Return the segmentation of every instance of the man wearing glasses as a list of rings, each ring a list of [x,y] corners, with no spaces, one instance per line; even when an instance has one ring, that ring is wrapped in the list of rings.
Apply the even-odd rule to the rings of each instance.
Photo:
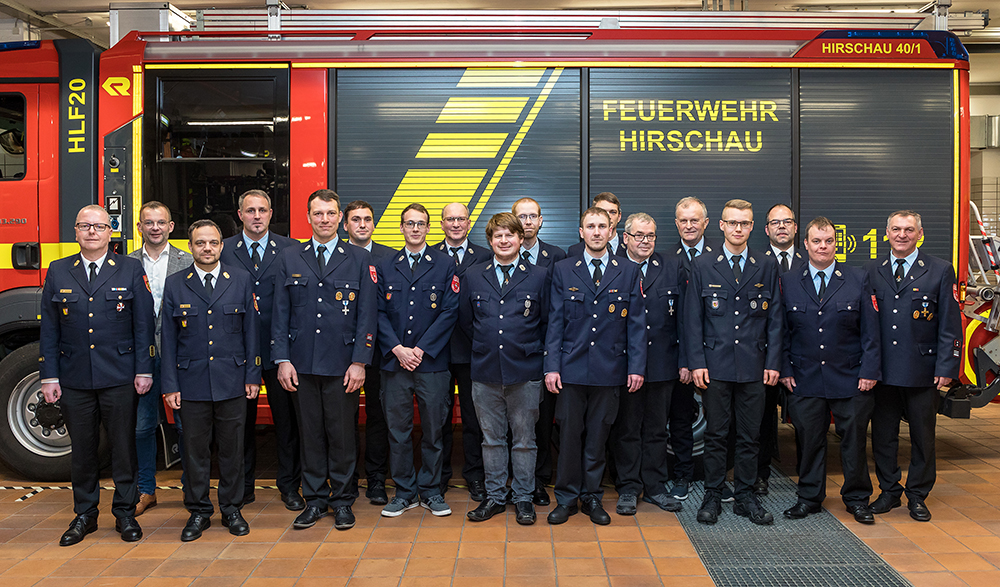
[[[616,228],[621,218],[621,207],[620,202],[616,195],[611,192],[601,192],[594,197],[593,203],[593,207],[599,208],[607,212],[610,219],[610,225],[609,238],[607,244],[607,249],[612,255],[621,256],[625,256],[626,252],[625,247],[618,234]],[[568,250],[568,256],[573,257],[582,254],[585,247],[585,242],[580,242],[571,246]]]
[[[797,227],[792,210],[785,204],[775,204],[768,210],[765,230],[770,242],[770,248],[763,255],[778,262],[779,276],[791,270],[797,270],[805,265],[806,259],[797,249],[795,242]],[[780,386],[766,386],[764,412],[760,428],[757,478],[754,484],[754,492],[758,495],[767,495],[769,491],[770,466],[777,449],[777,430],[778,422],[777,407],[780,397],[783,392]]]
[[[159,201],[148,201],[140,208],[137,228],[142,236],[143,246],[128,255],[142,262],[150,287],[156,316],[155,339],[156,347],[160,348],[161,315],[160,310],[166,277],[190,266],[193,261],[190,254],[171,245],[168,240],[174,226],[169,209]],[[137,480],[139,495],[139,500],[136,506],[136,516],[157,505],[156,491],[156,429],[159,424],[162,409],[160,375],[160,357],[158,352],[154,360],[153,381],[150,392],[139,397],[136,421]],[[180,433],[180,415],[178,411],[174,417]]]
[[[111,231],[109,214],[98,205],[83,206],[76,218],[76,238],[82,252],[51,262],[42,291],[39,371],[44,399],[50,403],[60,401],[63,417],[71,437],[73,457],[71,471],[75,517],[59,541],[61,546],[75,545],[97,529],[100,486],[98,446],[102,421],[112,449],[112,475],[115,485],[112,507],[116,530],[127,543],[141,540],[142,531],[134,516],[137,502],[135,436],[137,396],[148,393],[152,383],[155,321],[151,294],[141,261],[108,251]]]
[[[396,486],[395,495],[381,512],[384,517],[396,517],[419,505],[427,509],[435,516],[446,516],[452,513],[441,493],[441,476],[443,445],[442,431],[449,415],[451,380],[449,369],[451,336],[457,320],[460,286],[453,258],[426,243],[430,214],[424,206],[413,202],[402,211],[400,229],[406,244],[400,252],[384,259],[378,266],[378,343],[382,372],[382,396],[389,432],[391,473]],[[414,397],[417,401],[422,432],[420,472],[415,471],[412,441]]]
[[[760,505],[752,487],[755,480],[759,431],[764,405],[764,385],[775,385],[778,381],[782,348],[782,321],[777,266],[746,246],[753,227],[752,205],[744,200],[735,199],[725,203],[720,224],[726,242],[718,254],[698,256],[692,263],[685,299],[683,330],[686,341],[687,361],[696,387],[702,390],[707,424],[704,461],[706,493],[696,518],[700,523],[715,524],[721,512],[721,500],[726,474],[727,440],[733,416],[736,430],[734,512],[760,525],[773,524],[773,516]]]
[[[669,434],[667,430],[667,417],[674,389],[679,377],[679,365],[685,365],[679,340],[678,319],[681,313],[683,276],[679,259],[672,256],[668,258],[655,251],[656,221],[646,213],[636,213],[627,218],[623,239],[627,248],[627,258],[639,266],[645,300],[645,314],[647,325],[647,359],[644,383],[638,390],[620,397],[618,414],[610,434],[610,447],[616,467],[615,484],[619,494],[616,511],[620,515],[636,514],[638,494],[642,494],[644,501],[667,511],[680,511],[681,501],[667,494]]]
[[[566,252],[554,245],[549,244],[538,237],[538,233],[542,228],[542,208],[533,198],[522,198],[514,203],[510,210],[521,222],[524,232],[524,240],[521,244],[521,260],[542,267],[549,268],[566,258]],[[538,420],[535,424],[535,443],[537,447],[535,462],[535,488],[531,495],[531,501],[536,505],[549,505],[550,501],[545,486],[552,483],[552,435],[554,427],[553,421],[556,415],[556,393],[542,393],[542,402],[538,407]]]
[[[450,343],[451,361],[449,368],[452,378],[451,384],[457,385],[462,424],[462,440],[464,457],[462,475],[467,484],[470,496],[474,501],[481,502],[486,498],[485,477],[482,453],[482,433],[477,416],[472,395],[471,362],[471,340],[462,328],[454,328]],[[489,259],[490,253],[486,247],[471,244],[469,240],[470,220],[468,208],[463,203],[455,202],[443,207],[441,215],[441,226],[446,239],[437,245],[437,249],[449,255],[455,264],[455,274],[464,286],[464,275],[469,266]],[[451,457],[454,437],[452,418],[455,394],[449,393],[450,406],[443,431],[443,453],[441,493],[446,493],[452,474]]]

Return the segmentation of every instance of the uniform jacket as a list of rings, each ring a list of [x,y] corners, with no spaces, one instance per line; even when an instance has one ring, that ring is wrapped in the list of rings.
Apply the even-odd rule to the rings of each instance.
[[[762,381],[764,369],[780,371],[781,363],[783,328],[777,264],[747,246],[741,282],[735,283],[731,265],[720,247],[716,253],[699,255],[693,262],[685,295],[684,328],[689,369],[708,368],[710,379],[741,383]]]
[[[539,246],[538,258],[533,261],[536,265],[547,268],[551,267],[557,262],[566,258],[567,253],[557,246],[546,243],[540,239],[537,239]]]
[[[162,254],[168,254],[166,277],[189,267],[193,262],[192,256],[187,252],[177,248],[168,243]],[[161,314],[157,314],[155,326],[155,344],[159,349],[161,332]],[[128,256],[138,260],[142,263],[142,247],[128,254]]]
[[[690,274],[691,265],[691,261],[681,240],[679,239],[674,246],[668,249],[669,253],[681,260],[681,265],[686,274]],[[721,253],[723,244],[722,240],[711,239],[706,236],[702,252],[699,256]]]
[[[797,246],[794,248],[794,252],[790,259],[790,272],[795,272],[797,269],[805,267],[807,268],[808,262],[807,256],[802,254],[801,248]],[[764,253],[764,256],[775,261],[779,268],[779,279],[783,272],[780,263],[780,257],[774,254],[770,245]]]
[[[895,283],[893,257],[888,254],[866,264],[865,268],[868,273],[879,310],[882,346],[882,380],[884,384],[908,387],[925,387],[933,385],[934,376],[958,378],[961,358],[961,320],[955,287],[955,274],[951,264],[921,252],[900,285]]]
[[[586,264],[590,259],[582,253],[556,263],[552,275],[549,320],[546,337],[545,373],[559,372],[564,383],[597,386],[625,386],[629,374],[643,375],[646,370],[647,343],[645,305],[641,290],[641,272],[638,265],[624,258],[610,256],[599,287],[595,286]]]
[[[645,311],[647,326],[647,357],[646,380],[655,382],[679,379],[679,367],[685,365],[684,350],[680,344],[680,332],[685,276],[681,266],[681,260],[672,255],[667,258],[655,251],[648,260],[647,271],[642,284],[645,297]]]
[[[128,257],[109,252],[94,284],[89,284],[88,271],[79,254],[54,261],[49,266],[42,291],[40,352],[39,365],[41,379],[58,378],[64,387],[82,389],[99,389],[133,383],[136,374],[151,374],[153,370],[155,322],[152,299],[141,262]]]
[[[242,267],[253,277],[254,291],[260,313],[259,346],[263,369],[275,368],[270,355],[270,335],[273,307],[273,302],[278,256],[284,248],[300,244],[299,241],[270,232],[268,233],[269,239],[260,263],[256,267],[251,258],[251,253],[246,246],[242,230],[239,234],[225,239],[220,261],[228,265]]]
[[[860,268],[837,263],[829,277],[823,300],[819,300],[807,263],[783,274],[781,278],[782,303],[787,331],[782,377],[792,376],[796,379],[795,395],[808,397],[849,398],[859,394],[858,378],[877,380],[881,378],[881,359],[879,317],[874,304],[868,274]]]
[[[464,275],[469,268],[492,258],[492,251],[487,247],[474,244],[470,240],[461,263],[456,266],[455,272],[461,283],[464,287]],[[471,363],[471,341],[466,332],[461,328],[454,328],[450,344],[451,364]],[[434,247],[450,257],[450,252],[446,241],[442,241]]]
[[[507,385],[542,380],[545,334],[549,305],[550,272],[544,267],[521,261],[516,263],[506,288],[501,288],[492,258],[468,269],[462,282],[459,324],[472,341],[471,360],[472,380],[485,383]]]
[[[460,281],[455,272],[455,264],[450,256],[428,244],[415,270],[412,274],[405,248],[400,252],[384,259],[379,266],[378,295],[379,351],[381,355],[381,368],[388,371],[403,370],[391,349],[398,345],[421,348],[425,354],[416,372],[439,372],[448,370],[450,361],[450,342],[458,315]]]
[[[254,296],[253,277],[238,266],[220,263],[220,273],[210,299],[193,265],[183,271],[168,277],[165,284],[161,315],[167,316],[163,322],[161,372],[163,393],[180,392],[183,401],[221,401],[245,396],[245,385],[261,383],[261,359],[259,355],[259,338],[260,318]]]
[[[394,255],[397,251],[397,250],[390,247],[372,241],[372,248],[370,253],[376,266],[386,257]]]
[[[377,275],[375,266],[368,251],[339,240],[330,241],[330,258],[322,275],[319,274],[316,251],[311,240],[282,250],[277,261],[270,344],[272,361],[290,360],[297,372],[322,376],[343,376],[352,363],[370,364],[373,357],[377,324],[376,304],[375,300]]]

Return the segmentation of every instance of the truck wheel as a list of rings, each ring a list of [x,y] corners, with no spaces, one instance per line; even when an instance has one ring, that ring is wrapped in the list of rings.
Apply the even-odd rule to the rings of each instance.
[[[70,439],[58,405],[43,403],[38,365],[39,343],[32,343],[15,350],[0,362],[0,406],[4,407],[4,417],[0,427],[0,460],[26,479],[34,481],[66,481],[70,479],[71,466],[70,459],[71,448]],[[107,445],[106,436],[102,431],[100,452],[102,467],[110,461],[110,452]]]

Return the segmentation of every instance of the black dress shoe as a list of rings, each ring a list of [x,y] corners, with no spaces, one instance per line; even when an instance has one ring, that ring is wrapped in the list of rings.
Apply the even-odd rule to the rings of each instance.
[[[769,491],[769,481],[762,478],[758,478],[752,486],[753,493],[759,496],[768,495]]]
[[[865,524],[872,524],[876,521],[871,507],[866,504],[856,504],[854,505],[847,506],[847,511],[852,514],[857,522]]]
[[[354,527],[356,520],[351,507],[352,506],[338,506],[334,508],[334,527],[338,530],[346,530]]]
[[[202,536],[203,531],[208,529],[211,525],[211,521],[210,516],[195,513],[190,516],[188,521],[181,533],[181,539],[184,543],[196,540]]]
[[[899,497],[892,496],[883,492],[871,505],[871,509],[874,514],[884,514],[890,512],[891,510],[901,506],[901,501]]]
[[[74,518],[66,532],[62,535],[59,543],[61,547],[74,545],[82,541],[85,536],[97,530],[98,528],[96,516],[79,515]]]
[[[550,505],[550,498],[544,486],[540,483],[536,483],[534,490],[532,493],[532,501],[534,505],[541,506],[545,506]]]
[[[318,520],[326,516],[328,512],[326,508],[320,508],[316,506],[308,506],[302,513],[297,516],[293,523],[293,528],[298,529],[303,529],[311,527],[316,524]]]
[[[488,520],[494,516],[506,512],[506,504],[495,501],[492,498],[483,500],[474,510],[467,512],[468,519],[475,522],[480,522]]]
[[[916,498],[911,498],[908,502],[908,510],[909,508],[911,518],[917,521],[926,522],[931,520],[931,513],[922,499]]]
[[[143,534],[141,528],[134,517],[129,516],[116,520],[115,527],[116,532],[120,533],[122,540],[126,542],[136,542],[140,540]]]
[[[793,519],[802,519],[811,514],[821,513],[823,506],[810,504],[799,501],[782,513],[786,518]]]
[[[583,500],[581,510],[583,513],[588,515],[593,523],[601,525],[608,525],[611,521],[610,515],[603,509],[601,501],[595,497]]]
[[[471,500],[478,502],[483,502],[487,497],[487,493],[485,485],[483,481],[471,481],[467,483]]]
[[[377,480],[369,480],[365,495],[372,505],[386,505],[388,502],[388,498],[384,482]]]
[[[281,499],[288,511],[302,511],[306,506],[304,499],[299,494],[298,490],[295,490],[289,493],[281,495]]]
[[[548,514],[547,519],[548,523],[552,525],[564,524],[570,516],[575,515],[578,511],[578,507],[575,503],[572,505],[558,505]]]
[[[249,525],[242,515],[240,511],[237,510],[229,514],[223,515],[222,520],[222,524],[229,529],[230,534],[237,536],[244,536],[250,534],[250,529]]]
[[[519,525],[531,525],[535,523],[536,519],[536,514],[534,506],[531,501],[523,501],[515,503],[516,511],[516,520]]]

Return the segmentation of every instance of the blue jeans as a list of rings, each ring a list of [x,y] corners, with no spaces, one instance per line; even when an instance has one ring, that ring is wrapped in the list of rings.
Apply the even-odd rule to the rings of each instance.
[[[513,445],[509,455],[513,478],[511,486],[514,502],[530,502],[535,485],[535,466],[536,458],[535,425],[539,415],[539,407],[542,397],[542,381],[538,380],[510,385],[491,384],[472,381],[472,397],[483,435],[482,450],[486,487],[489,498],[500,503],[504,502],[508,472],[507,429],[511,429]]]
[[[157,461],[156,430],[161,422],[161,415],[164,411],[161,392],[160,359],[158,353],[154,361],[152,386],[149,392],[140,396],[137,403],[136,426],[135,434],[137,463],[137,481],[139,494],[155,494],[156,484],[155,478]],[[179,449],[181,446],[181,435],[182,429],[179,411],[174,411],[175,425],[177,430]]]

